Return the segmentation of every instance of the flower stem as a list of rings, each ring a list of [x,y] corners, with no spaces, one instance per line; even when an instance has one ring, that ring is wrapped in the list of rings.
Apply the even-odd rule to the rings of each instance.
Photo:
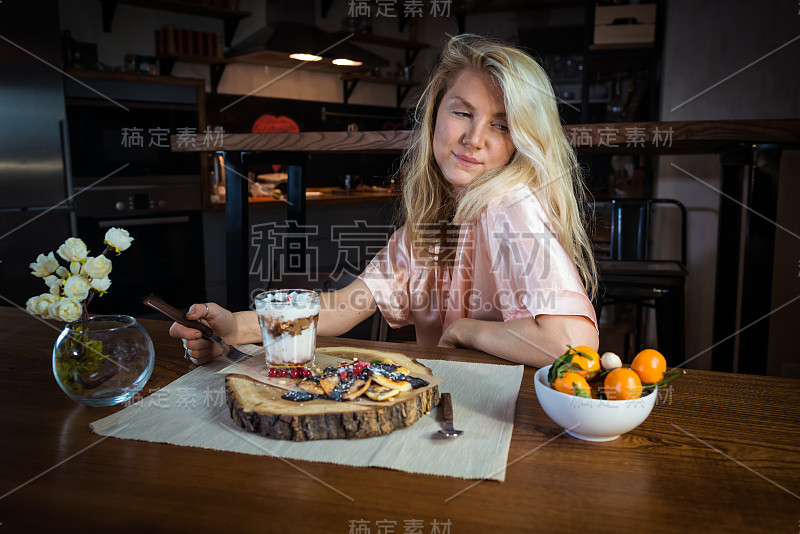
[[[83,310],[81,316],[83,331],[85,334],[87,330],[88,318],[88,299],[84,299],[81,303]]]

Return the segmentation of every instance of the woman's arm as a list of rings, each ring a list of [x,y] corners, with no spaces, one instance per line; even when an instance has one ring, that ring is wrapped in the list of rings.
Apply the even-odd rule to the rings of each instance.
[[[528,317],[505,322],[487,321],[466,318],[458,320],[449,326],[441,337],[439,345],[477,349],[501,358],[536,367],[542,367],[550,364],[567,350],[567,344],[574,346],[587,346],[596,350],[599,345],[599,337],[593,323],[587,318],[580,316],[552,315],[541,315],[535,319]]]
[[[338,336],[345,333],[370,316],[376,311],[377,305],[368,285],[357,277],[352,283],[340,290],[331,292],[321,293],[320,302],[320,315],[317,330],[318,335],[325,336]]]

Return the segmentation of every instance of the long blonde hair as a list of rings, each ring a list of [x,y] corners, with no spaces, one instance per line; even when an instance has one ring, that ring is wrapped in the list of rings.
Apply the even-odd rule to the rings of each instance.
[[[575,263],[590,299],[594,299],[597,285],[597,274],[590,243],[584,225],[583,211],[579,207],[585,203],[585,190],[576,156],[563,131],[552,87],[546,74],[536,61],[520,50],[476,35],[464,34],[452,38],[445,46],[439,63],[417,104],[414,115],[415,125],[411,146],[404,156],[401,165],[403,200],[402,210],[407,233],[411,243],[420,243],[420,228],[451,220],[455,225],[476,220],[489,202],[512,187],[522,184],[530,186],[542,202],[559,241]],[[508,164],[482,175],[470,184],[456,197],[451,186],[443,176],[434,158],[433,141],[436,117],[441,100],[459,73],[466,69],[475,69],[489,75],[502,89],[510,136],[516,150]]]

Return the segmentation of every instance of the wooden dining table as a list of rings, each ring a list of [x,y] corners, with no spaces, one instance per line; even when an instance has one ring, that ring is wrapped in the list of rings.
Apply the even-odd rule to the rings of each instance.
[[[800,531],[800,380],[689,370],[661,398],[644,424],[612,442],[594,443],[570,437],[544,413],[533,390],[534,368],[525,368],[517,403],[505,482],[470,480],[243,454],[98,436],[88,425],[124,407],[91,408],[72,401],[58,388],[52,373],[51,351],[63,323],[42,320],[15,308],[0,308],[0,459],[0,532],[287,532],[357,533],[584,532],[796,532]],[[181,343],[168,337],[169,322],[141,319],[155,345],[156,367],[142,394],[153,393],[196,367],[183,358]],[[412,357],[498,364],[504,361],[477,351],[447,348],[422,348],[415,345],[346,340],[348,345],[404,352]],[[319,338],[319,346],[342,345],[338,338]]]

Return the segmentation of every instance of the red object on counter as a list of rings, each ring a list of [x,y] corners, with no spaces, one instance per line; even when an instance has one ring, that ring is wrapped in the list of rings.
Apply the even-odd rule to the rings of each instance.
[[[288,117],[284,116],[278,117],[266,114],[259,117],[253,124],[252,129],[252,133],[276,133],[301,132],[296,122]]]

